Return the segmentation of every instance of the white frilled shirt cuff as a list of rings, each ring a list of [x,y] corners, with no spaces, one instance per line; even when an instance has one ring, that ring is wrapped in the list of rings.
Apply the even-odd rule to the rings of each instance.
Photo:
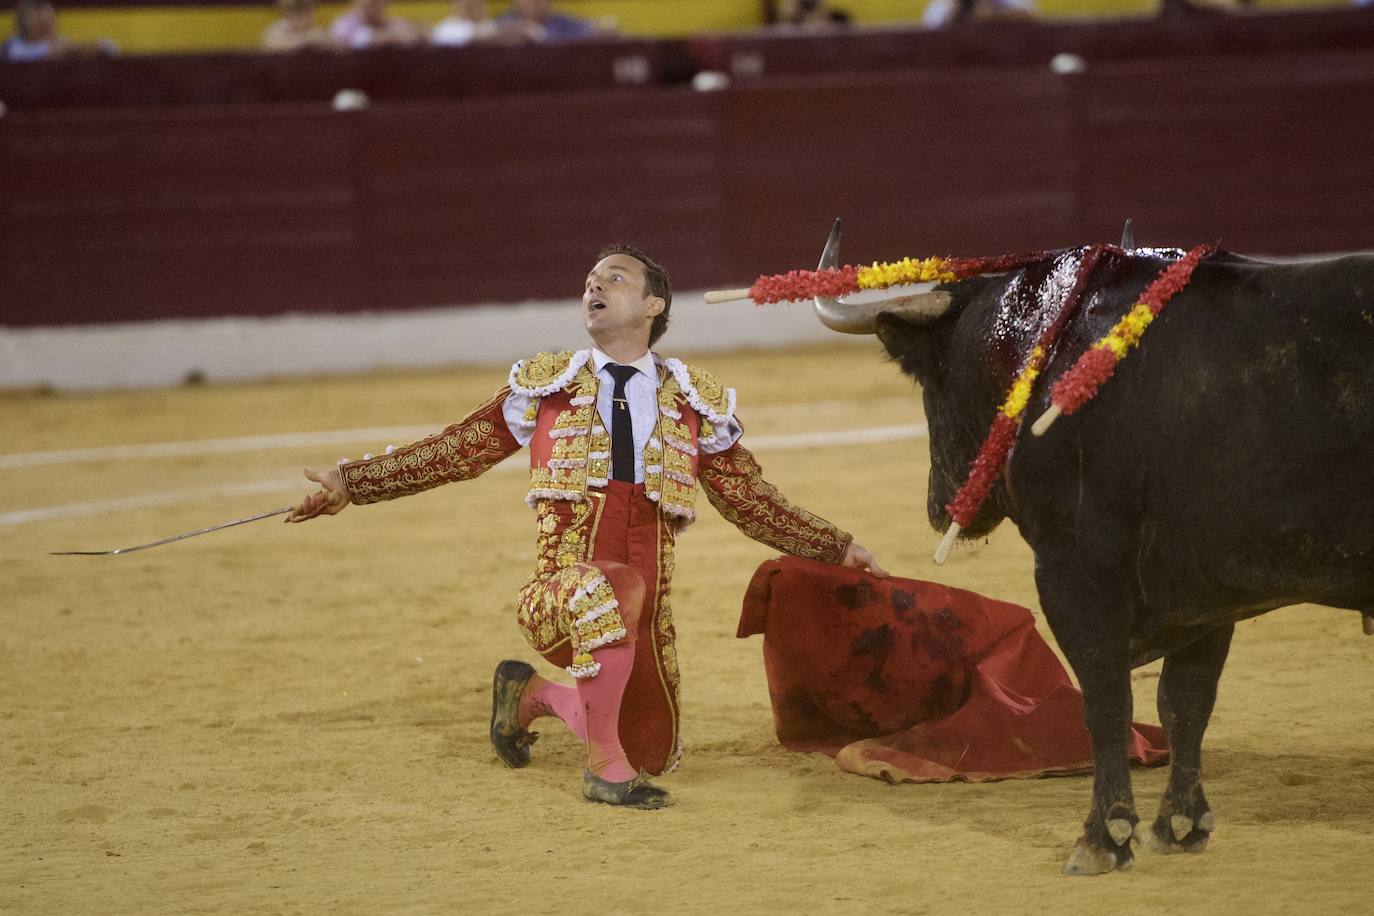
[[[698,439],[698,446],[701,452],[712,454],[722,452],[734,445],[742,435],[742,428],[736,418],[732,415],[727,424],[714,428],[714,436],[708,440]]]
[[[502,409],[502,414],[508,428],[522,447],[528,446],[533,437],[536,424],[525,419],[527,411],[533,399],[529,396],[512,391],[503,402]]]

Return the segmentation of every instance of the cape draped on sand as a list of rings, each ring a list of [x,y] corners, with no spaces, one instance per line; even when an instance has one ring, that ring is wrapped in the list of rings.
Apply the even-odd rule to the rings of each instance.
[[[1089,772],[1092,768],[1092,743],[1084,722],[1082,696],[1060,661],[1038,633],[1029,609],[949,586],[900,577],[879,578],[863,571],[785,556],[761,564],[747,589],[737,636],[764,635],[764,658],[777,736],[788,750],[826,752],[844,770],[893,782],[984,781]],[[1128,745],[1131,760],[1151,767],[1168,760],[1167,740],[1159,726],[1133,723]]]

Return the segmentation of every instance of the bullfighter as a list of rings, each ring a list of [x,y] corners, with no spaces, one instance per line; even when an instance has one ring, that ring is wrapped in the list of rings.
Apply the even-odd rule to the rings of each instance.
[[[562,720],[588,747],[582,794],[589,800],[647,810],[670,804],[670,793],[648,780],[673,768],[683,752],[679,731],[679,671],[670,598],[676,534],[693,521],[696,484],[700,483],[713,507],[746,535],[784,553],[887,575],[869,551],[829,522],[791,503],[764,478],[755,457],[739,442],[743,430],[735,415],[736,394],[708,373],[650,350],[667,329],[672,296],[668,272],[633,245],[612,245],[602,250],[586,278],[582,298],[583,322],[594,347],[539,355],[514,363],[505,386],[467,417],[426,439],[307,476],[321,487],[304,498],[287,520],[295,523],[347,507],[416,494],[441,484],[474,478],[528,444],[532,474],[526,502],[536,511],[537,555],[535,572],[518,596],[516,619],[532,649],[573,676],[575,687],[545,679],[526,663],[507,659],[495,668],[490,738],[498,757],[510,768],[529,764],[533,720],[550,714]]]

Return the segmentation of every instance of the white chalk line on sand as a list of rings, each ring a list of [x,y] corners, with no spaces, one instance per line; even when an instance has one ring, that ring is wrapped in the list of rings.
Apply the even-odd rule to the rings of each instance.
[[[190,490],[168,491],[140,496],[70,504],[16,511],[0,514],[0,527],[67,518],[84,517],[165,506],[217,497],[233,497],[272,492],[284,492],[309,486],[309,481],[288,480],[283,478],[201,488]]]
[[[297,490],[309,486],[308,481],[297,479],[271,479],[243,483],[164,492],[133,497],[77,503],[0,513],[0,527],[67,518],[83,517],[171,505],[205,499]],[[884,443],[925,438],[928,429],[923,423],[799,434],[749,437],[746,444],[752,451],[770,451]],[[207,454],[284,447],[275,444],[282,435],[231,440],[204,440],[200,442],[160,443],[144,446],[112,446],[100,451],[118,450],[117,454],[106,457],[135,458],[156,454],[160,457]],[[360,433],[364,439],[408,438],[398,431],[414,438],[414,427],[371,429],[293,435],[309,440],[292,446],[356,442]],[[492,470],[497,471],[526,470],[528,463],[508,460]],[[215,446],[209,451],[169,451],[175,447],[196,446]],[[275,443],[269,446],[245,445],[266,439]],[[227,446],[236,441],[242,446],[237,449]],[[93,458],[70,460],[99,460]]]
[[[318,446],[335,444],[346,445],[362,442],[395,440],[411,441],[437,431],[433,428],[398,426],[215,439],[164,442],[139,445],[121,445],[0,455],[0,470],[59,464],[152,458],[186,457]]]
[[[188,457],[245,452],[305,448],[324,445],[413,441],[439,431],[442,427],[409,425],[238,437],[106,446],[20,453],[0,454],[0,470],[11,470],[37,466],[115,460]],[[835,400],[774,405],[756,409],[751,415],[790,415],[803,412],[809,416],[850,413],[860,409],[869,411],[910,404],[907,400],[883,399],[864,403],[848,400]]]

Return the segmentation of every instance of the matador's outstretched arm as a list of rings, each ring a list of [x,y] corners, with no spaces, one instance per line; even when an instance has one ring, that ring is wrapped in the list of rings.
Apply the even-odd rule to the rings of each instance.
[[[511,390],[504,387],[488,401],[464,418],[436,434],[377,456],[344,463],[339,468],[351,503],[366,504],[411,495],[443,484],[475,478],[521,448],[502,416],[502,406]]]
[[[819,516],[792,504],[771,484],[763,478],[761,468],[752,453],[738,443],[721,452],[701,455],[698,476],[709,501],[720,514],[750,538],[788,554],[834,563],[842,562],[853,537]]]
[[[504,388],[461,421],[434,435],[405,446],[390,449],[385,454],[341,463],[339,467],[322,473],[307,469],[305,476],[321,484],[321,489],[306,496],[287,519],[289,523],[304,521],[322,514],[336,514],[350,503],[366,504],[418,493],[442,484],[476,477],[521,448],[502,416],[502,407],[511,389]]]

